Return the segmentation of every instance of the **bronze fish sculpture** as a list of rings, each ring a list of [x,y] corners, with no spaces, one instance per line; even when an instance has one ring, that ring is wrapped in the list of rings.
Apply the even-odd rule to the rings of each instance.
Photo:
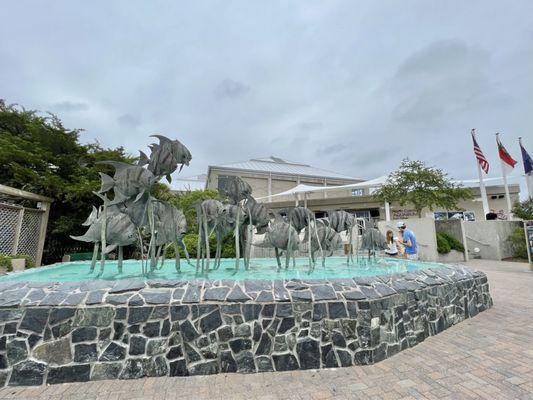
[[[166,176],[167,181],[171,184],[171,175],[177,168],[180,165],[179,173],[185,164],[187,167],[192,159],[190,151],[178,140],[173,140],[161,135],[151,135],[159,139],[159,144],[153,144],[150,146],[151,152],[150,159],[142,151],[139,163],[140,166],[147,165],[147,169],[152,172],[155,176],[159,177]]]

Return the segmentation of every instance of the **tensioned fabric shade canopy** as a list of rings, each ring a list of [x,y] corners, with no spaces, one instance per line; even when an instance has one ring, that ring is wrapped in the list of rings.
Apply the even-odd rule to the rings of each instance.
[[[379,187],[385,183],[387,179],[387,176],[380,176],[380,177],[370,180],[362,182],[337,186],[317,186],[300,184],[289,190],[268,196],[258,198],[258,200],[282,196],[296,196],[300,194],[323,192],[345,189],[360,189],[375,188]],[[468,180],[454,180],[455,183],[462,184],[465,186],[474,186],[479,185],[479,179],[470,179]],[[485,178],[484,181],[502,181],[502,177],[494,177],[492,178]],[[507,179],[514,178],[514,176],[511,176]],[[519,176],[515,177],[519,179]]]

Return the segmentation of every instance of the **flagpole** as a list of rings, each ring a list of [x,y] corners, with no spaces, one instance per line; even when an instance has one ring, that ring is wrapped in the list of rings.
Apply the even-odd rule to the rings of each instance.
[[[489,212],[490,211],[485,187],[483,179],[482,172],[479,162],[476,159],[476,161],[478,172],[480,186],[480,190],[482,199],[483,208],[484,216],[484,220],[486,220],[486,216]]]
[[[525,175],[526,186],[528,190],[528,197],[531,198],[532,198],[533,188],[531,187],[530,186],[530,181],[528,178],[527,172]],[[522,156],[522,160],[525,165],[525,158],[523,154],[523,150],[522,149],[524,149],[522,142],[522,138],[520,136],[518,139],[521,150]]]
[[[476,154],[476,162],[478,173],[480,188],[480,190],[482,201],[484,216],[483,220],[486,220],[486,217],[490,210],[489,208],[486,190],[483,179],[481,165]],[[471,133],[474,143],[474,152],[476,152],[476,147],[479,148],[479,146],[475,137],[475,129],[471,129]]]
[[[508,185],[507,178],[507,171],[503,160],[500,157],[500,161],[504,186],[508,215],[508,220],[512,220],[512,211],[511,213],[512,207],[511,202]],[[496,133],[497,143],[499,142],[499,133]],[[498,149],[499,151],[499,147],[498,145]]]

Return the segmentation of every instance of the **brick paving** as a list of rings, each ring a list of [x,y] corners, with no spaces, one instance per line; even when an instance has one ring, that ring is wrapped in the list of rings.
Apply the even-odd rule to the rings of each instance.
[[[252,374],[224,374],[209,376],[152,378],[124,381],[102,381],[21,388],[8,387],[0,390],[0,398],[65,400],[84,399],[114,400],[157,399],[225,399],[269,400],[282,399],[313,400],[334,399],[533,399],[533,273],[526,264],[475,260],[468,264],[487,273],[494,302],[494,307],[445,331],[412,348],[372,366],[354,367],[335,369]]]

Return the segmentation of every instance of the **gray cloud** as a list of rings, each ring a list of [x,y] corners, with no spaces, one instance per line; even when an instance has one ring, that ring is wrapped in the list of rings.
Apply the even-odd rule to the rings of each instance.
[[[127,113],[126,113],[117,118],[117,122],[121,125],[126,127],[133,128],[138,127],[141,123],[141,121],[135,116],[131,114]]]
[[[214,95],[216,99],[220,100],[229,99],[233,99],[241,97],[247,94],[251,90],[249,86],[237,81],[229,79],[224,79],[215,87],[214,91]]]
[[[64,113],[74,112],[85,111],[89,109],[89,105],[88,104],[84,102],[62,101],[63,102],[59,102],[52,105],[52,109],[55,111],[60,112],[66,112]]]
[[[306,132],[313,131],[322,130],[323,128],[323,123],[321,122],[305,121],[307,122],[301,122],[295,125],[295,128],[300,131]]]
[[[476,108],[485,104],[487,99],[495,95],[494,90],[495,86],[488,76],[491,61],[489,52],[476,46],[470,46],[459,40],[437,41],[410,56],[399,68],[392,80],[390,87],[391,96],[395,96],[397,103],[393,110],[393,118],[402,121],[411,121],[419,124],[437,120],[460,110]]]
[[[170,2],[128,2],[128,18],[124,14],[124,3],[98,1],[79,3],[57,0],[52,8],[46,3],[9,0],[2,2],[4,14],[13,16],[0,24],[0,37],[14,37],[0,42],[1,61],[0,86],[7,102],[57,113],[69,128],[85,128],[80,137],[85,143],[97,139],[106,147],[122,145],[133,154],[147,147],[154,132],[177,138],[189,147],[194,157],[184,174],[192,175],[205,172],[209,164],[226,163],[269,154],[354,176],[372,178],[395,169],[403,158],[420,159],[447,171],[456,178],[474,178],[476,173],[469,132],[472,127],[478,128],[480,146],[495,166],[498,159],[493,132],[499,131],[511,154],[518,158],[517,137],[523,135],[526,146],[533,149],[528,133],[533,131],[533,121],[530,116],[533,105],[533,31],[530,17],[533,13],[533,2],[526,0],[503,2],[444,2],[437,7],[424,0],[412,0],[407,8],[404,3],[342,0],[331,2],[295,1],[251,2],[247,1],[179,4]],[[491,168],[491,176],[498,176],[498,168]],[[101,14],[102,6],[106,8],[106,19]]]

